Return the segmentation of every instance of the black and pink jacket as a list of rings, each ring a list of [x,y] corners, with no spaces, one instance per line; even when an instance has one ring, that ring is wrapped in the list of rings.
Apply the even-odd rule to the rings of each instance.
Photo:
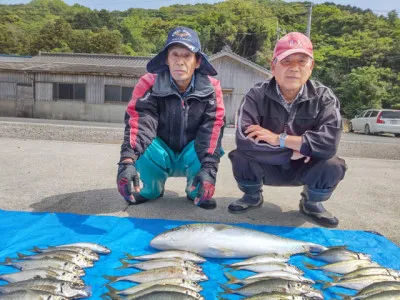
[[[152,74],[148,73],[141,77],[134,90],[125,114],[125,128],[124,141],[121,148],[121,158],[132,158],[135,162],[152,142],[155,137],[160,137],[174,152],[181,152],[188,143],[194,140],[197,154],[201,164],[212,163],[217,169],[221,153],[221,141],[223,133],[225,111],[220,81],[197,72],[195,78],[195,90],[183,97],[172,87],[169,72],[163,72],[159,74]]]

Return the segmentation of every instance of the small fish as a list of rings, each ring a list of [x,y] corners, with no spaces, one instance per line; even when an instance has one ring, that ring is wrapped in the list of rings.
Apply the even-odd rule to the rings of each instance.
[[[361,268],[346,274],[339,276],[334,276],[336,275],[331,276],[333,279],[338,278],[342,279],[347,278],[370,275],[389,275],[395,277],[400,277],[400,272],[395,270],[381,267],[369,267],[365,268]]]
[[[203,272],[186,268],[176,267],[163,267],[165,268],[154,269],[146,271],[139,272],[124,276],[102,276],[107,279],[111,282],[122,281],[129,281],[141,283],[157,280],[171,278],[175,278],[186,279],[194,281],[205,281],[209,279]]]
[[[334,282],[326,282],[322,288],[323,289],[334,286],[339,286],[347,288],[356,290],[360,290],[376,282],[391,281],[400,281],[400,278],[398,278],[386,275],[369,275],[365,276],[356,277],[341,279],[337,279],[336,278]]]
[[[126,296],[124,299],[139,299],[142,297],[154,294],[154,293],[163,292],[174,292],[179,293],[193,297],[195,299],[204,299],[201,295],[194,291],[180,286],[172,285],[163,285],[157,284],[159,285],[154,285],[148,288],[137,293]]]
[[[0,293],[9,293],[17,291],[23,289],[29,289],[33,290],[44,291],[53,294],[70,298],[81,298],[88,297],[90,294],[86,287],[81,284],[62,281],[54,279],[32,279],[30,280],[22,281],[8,284],[0,286]]]
[[[134,268],[142,270],[148,270],[171,266],[180,267],[185,267],[195,269],[201,271],[202,269],[201,267],[190,261],[185,261],[181,259],[171,258],[173,259],[158,259],[146,261],[143,261],[138,263],[130,264],[125,261],[121,259],[122,266],[116,269],[133,268]]]
[[[5,262],[0,263],[0,265],[5,265],[14,267],[20,270],[38,269],[43,268],[49,268],[60,269],[68,271],[79,276],[84,276],[85,272],[82,268],[75,264],[67,261],[56,259],[46,259],[30,260],[14,262],[9,258],[6,258]]]
[[[248,297],[247,297],[243,299],[250,300],[303,300],[312,299],[308,297],[301,295],[296,295],[281,293],[273,292],[275,293],[263,293]]]
[[[78,265],[82,268],[93,267],[93,262],[82,255],[74,252],[68,251],[52,251],[54,252],[49,252],[32,255],[26,255],[19,253],[17,253],[19,259],[25,260],[46,259],[59,259],[67,261],[74,263]]]
[[[176,258],[181,259],[187,261],[191,261],[197,263],[202,263],[206,261],[206,259],[192,252],[177,250],[171,250],[167,251],[161,251],[156,253],[138,256],[133,256],[128,253],[126,253],[126,255],[127,259],[132,260],[146,260],[157,259]]]
[[[60,280],[74,282],[79,283],[83,283],[79,276],[72,273],[66,271],[48,268],[47,269],[41,268],[43,269],[33,269],[7,274],[0,274],[0,280],[6,281],[10,283],[28,280],[38,278],[52,278]]]
[[[331,247],[317,254],[313,254],[307,253],[307,256],[314,259],[321,260],[326,262],[331,263],[348,260],[355,260],[357,259],[370,260],[370,255],[356,252],[346,249],[346,246],[339,246],[335,247]]]
[[[115,289],[110,286],[107,286],[110,292],[110,294],[125,295],[135,294],[140,291],[149,288],[154,285],[174,285],[179,286],[193,290],[196,292],[200,292],[203,288],[196,282],[189,280],[185,279],[173,278],[169,278],[167,279],[163,279],[140,284],[124,290],[119,290]]]
[[[260,273],[241,279],[237,278],[232,275],[228,273],[225,273],[225,276],[229,279],[228,284],[247,284],[258,281],[262,280],[271,279],[283,279],[293,281],[297,281],[309,284],[314,284],[315,282],[313,280],[300,275],[298,275],[283,271],[272,271],[270,272]]]
[[[273,263],[277,262],[284,263],[288,262],[289,258],[289,256],[281,255],[273,253],[271,254],[261,255],[249,258],[250,259],[243,260],[239,262],[233,263],[229,265],[226,266],[231,268],[239,266],[254,264],[261,263]]]
[[[311,264],[305,263],[304,265],[308,268],[312,270],[320,270],[337,273],[344,274],[348,273],[361,268],[370,267],[377,267],[380,265],[376,263],[369,260],[364,260],[360,259],[360,260],[356,259],[358,260],[352,260],[342,261],[334,263],[321,266],[315,266]]]
[[[271,253],[275,253],[283,255],[290,255],[299,253],[314,252],[319,252],[328,249],[324,246],[313,243],[286,238],[279,236],[241,227],[222,224],[199,223],[180,226],[160,234],[151,240],[150,245],[155,248],[161,250],[170,250],[174,249],[188,251],[196,253],[205,257],[226,258],[246,258]]]
[[[377,282],[370,285],[366,287],[361,290],[354,296],[350,296],[344,295],[344,299],[349,300],[363,299],[369,296],[380,293],[384,291],[400,291],[400,282],[398,281],[387,281],[385,282]]]
[[[138,298],[135,299],[140,300],[204,300],[204,298],[203,297],[199,298],[194,297],[190,295],[184,294],[177,292],[173,292],[165,291],[163,292],[156,292],[142,296]]]
[[[77,243],[67,244],[49,247],[50,248],[61,248],[76,247],[88,249],[100,254],[107,254],[111,253],[111,250],[106,247],[95,243],[81,242],[82,243]]]
[[[66,300],[69,299],[63,296],[56,295],[42,291],[26,290],[18,290],[13,292],[4,294],[1,295],[1,299],[4,300]]]
[[[399,300],[400,298],[400,291],[395,290],[393,291],[388,291],[380,292],[380,293],[369,296],[362,299],[369,300]]]
[[[70,251],[84,255],[87,259],[94,261],[98,261],[99,259],[99,255],[90,249],[77,247],[72,246],[59,248],[58,249],[53,247],[45,248],[40,248],[36,246],[34,248],[30,250],[31,252],[42,253],[58,251]]]
[[[282,292],[291,294],[296,295],[300,295],[311,292],[319,293],[309,285],[299,282],[285,280],[279,279],[269,279],[267,280],[263,280],[248,284],[236,289],[232,289],[227,287],[223,285],[219,285],[224,289],[224,293],[229,294],[237,294],[245,296],[251,296],[262,293]],[[322,293],[319,299],[323,299]]]
[[[289,264],[285,263],[264,263],[260,264],[254,264],[235,267],[234,269],[239,270],[246,270],[261,273],[273,271],[285,271],[294,274],[300,275],[304,274],[304,272],[298,268]]]

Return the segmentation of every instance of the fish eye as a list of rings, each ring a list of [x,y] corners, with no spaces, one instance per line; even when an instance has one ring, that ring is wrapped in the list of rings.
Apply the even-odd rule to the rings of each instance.
[[[62,275],[66,275],[66,272],[63,272]]]
[[[75,270],[79,270],[79,267],[75,266],[74,269]]]
[[[182,279],[182,283],[185,283],[186,282],[185,279]]]

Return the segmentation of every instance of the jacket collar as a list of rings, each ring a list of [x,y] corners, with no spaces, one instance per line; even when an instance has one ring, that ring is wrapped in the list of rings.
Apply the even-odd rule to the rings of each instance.
[[[158,74],[153,88],[153,94],[156,96],[165,97],[171,95],[179,95],[179,92],[172,86],[169,71],[166,71]],[[186,97],[191,97],[189,96],[200,98],[206,97],[213,93],[214,89],[207,75],[201,74],[203,73],[196,72],[194,82],[194,89],[192,89]]]
[[[308,80],[302,88],[302,92],[298,97],[296,101],[296,103],[304,102],[306,101],[310,101],[316,98],[318,96],[317,95],[314,84],[311,80]],[[276,87],[277,83],[274,76],[267,84],[266,92],[267,96],[275,100],[276,101],[280,102],[279,97],[279,95]]]

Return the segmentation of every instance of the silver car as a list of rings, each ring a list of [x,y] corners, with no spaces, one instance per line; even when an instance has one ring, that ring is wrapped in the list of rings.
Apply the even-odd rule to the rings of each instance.
[[[367,134],[393,133],[396,137],[400,137],[400,110],[382,109],[369,109],[371,110],[366,110],[361,113],[354,118],[350,120],[348,127],[350,132],[357,131]]]

